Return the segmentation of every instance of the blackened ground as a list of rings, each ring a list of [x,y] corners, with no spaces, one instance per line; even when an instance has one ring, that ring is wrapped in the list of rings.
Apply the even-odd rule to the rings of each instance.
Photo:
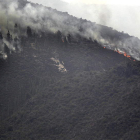
[[[83,139],[96,140],[129,139],[131,140],[139,138],[139,113],[139,85],[140,83],[139,62],[133,61],[113,51],[102,48],[98,43],[94,44],[82,43],[63,44],[54,40],[50,41],[39,42],[32,46],[30,41],[26,40],[22,45],[23,51],[20,53],[14,53],[10,55],[6,61],[0,60],[0,116],[1,120],[0,127],[0,139],[5,140],[12,139],[10,140],[19,139],[34,140],[38,139],[65,140],[73,139],[74,140]],[[64,62],[64,65],[68,72],[64,73],[59,72],[55,64],[51,59],[52,57]]]

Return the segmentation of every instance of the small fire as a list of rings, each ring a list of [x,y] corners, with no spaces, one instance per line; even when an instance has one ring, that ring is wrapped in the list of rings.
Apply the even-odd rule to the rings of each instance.
[[[125,52],[119,51],[120,50],[116,50],[114,51],[120,54],[123,54],[125,57],[130,58],[132,57]]]
[[[124,53],[124,56],[130,58],[132,56],[128,55],[126,54],[128,53]]]
[[[116,49],[113,51],[123,55],[131,60],[135,61],[137,60],[135,60],[129,55],[125,52],[118,49]],[[105,49],[106,49],[106,47],[102,47]]]
[[[120,54],[124,54],[123,53],[117,50],[118,51],[114,51]]]

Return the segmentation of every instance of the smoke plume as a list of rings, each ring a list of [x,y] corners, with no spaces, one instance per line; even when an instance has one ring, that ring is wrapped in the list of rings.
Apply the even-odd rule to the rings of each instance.
[[[15,32],[14,27],[15,23],[18,23],[20,29],[25,30],[26,30],[27,26],[30,26],[37,33],[44,32],[44,31],[48,32],[52,32],[54,33],[58,31],[59,30],[65,35],[69,34],[74,35],[78,34],[79,35],[87,38],[91,38],[92,40],[96,40],[103,45],[106,45],[106,47],[113,50],[118,49],[122,51],[127,53],[129,55],[138,60],[140,60],[140,46],[139,48],[140,40],[137,38],[128,36],[124,38],[122,37],[123,33],[118,32],[105,26],[101,26],[95,23],[91,22],[89,22],[86,20],[76,18],[73,16],[69,16],[67,12],[63,13],[56,10],[50,8],[46,8],[38,4],[36,4],[30,3],[24,0],[25,1],[13,0],[7,0],[3,1],[0,1],[0,7],[1,11],[0,16],[0,24],[2,32],[6,38],[6,36],[8,29],[14,38],[18,34],[16,33]],[[110,19],[111,15],[108,8],[104,6],[104,11],[109,14],[100,13],[99,19],[103,24],[107,24],[109,21],[106,19]],[[114,33],[112,32],[118,33],[118,39],[111,39],[110,35],[106,34],[110,29],[110,34]],[[20,31],[19,34],[26,35],[25,32]]]

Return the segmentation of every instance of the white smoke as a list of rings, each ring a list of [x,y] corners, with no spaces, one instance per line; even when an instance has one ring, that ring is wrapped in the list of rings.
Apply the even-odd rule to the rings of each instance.
[[[50,8],[50,9],[39,5],[35,5],[28,3],[24,6],[24,2],[19,2],[16,0],[8,0],[0,2],[0,7],[1,11],[0,16],[0,24],[2,28],[2,32],[6,35],[8,29],[9,29],[11,34],[15,37],[14,31],[14,27],[15,23],[19,23],[17,24],[21,26],[19,27],[26,30],[27,26],[29,26],[35,31],[38,33],[41,31],[49,31],[54,33],[60,30],[63,34],[67,35],[69,33],[73,35],[78,34],[84,37],[89,38],[89,37],[93,39],[93,40],[97,39],[96,40],[103,45],[106,44],[111,47],[108,48],[111,49],[121,49],[133,57],[138,60],[140,60],[140,55],[139,57],[140,49],[139,45],[140,43],[140,39],[136,38],[129,37],[122,41],[123,40],[117,41],[112,40],[109,38],[105,38],[101,35],[104,33],[103,27],[91,22],[87,22],[87,20],[84,20],[76,18],[72,16],[70,16],[66,13],[59,12]],[[100,17],[99,16],[100,22],[103,22],[103,24],[106,24],[110,21],[106,21],[111,17],[108,7],[104,6],[104,11],[109,14],[99,13]],[[83,32],[79,31],[80,27],[84,30]],[[25,35],[25,32],[21,32],[21,33]]]

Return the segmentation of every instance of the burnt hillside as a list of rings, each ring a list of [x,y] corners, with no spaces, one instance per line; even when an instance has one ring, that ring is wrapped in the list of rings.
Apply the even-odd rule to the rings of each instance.
[[[139,136],[138,131],[134,131],[139,125],[138,112],[139,114],[139,105],[138,101],[139,97],[139,62],[131,60],[123,55],[111,50],[105,49],[97,42],[92,42],[88,43],[83,41],[84,39],[76,43],[66,44],[62,41],[60,41],[51,36],[52,39],[47,40],[47,39],[40,41],[40,38],[36,38],[36,44],[32,45],[32,39],[24,37],[20,45],[23,46],[23,51],[10,54],[6,61],[1,60],[1,67],[0,71],[1,77],[0,82],[1,96],[0,100],[1,104],[1,112],[0,139],[41,139],[45,138],[50,139],[85,139],[86,136],[90,139],[110,139],[127,138],[131,135],[130,139],[132,139]],[[64,66],[62,69],[58,69],[60,64]],[[52,57],[59,61],[53,61]]]
[[[81,40],[79,43],[75,43],[65,44],[63,41],[55,39],[51,36],[52,40],[48,40],[44,39],[40,40],[40,38],[36,38],[36,44],[32,44],[32,39],[28,38],[22,38],[21,40],[22,52],[13,52],[9,54],[7,60],[1,60],[0,70],[1,80],[1,111],[1,115],[3,114],[5,115],[0,117],[4,118],[10,115],[16,110],[25,102],[33,95],[37,92],[35,86],[39,85],[39,81],[43,81],[40,84],[45,80],[45,85],[48,84],[48,86],[54,82],[59,80],[62,77],[66,75],[73,75],[73,74],[85,71],[98,71],[100,72],[107,71],[113,67],[121,64],[125,65],[134,61],[131,60],[118,53],[111,50],[105,49],[99,44],[94,42],[88,43]],[[7,111],[8,105],[10,107]],[[54,59],[57,60],[58,61],[54,61]],[[21,96],[18,98],[16,97]]]
[[[45,30],[45,26],[43,26],[43,30],[36,29],[28,25],[23,27],[16,21],[13,26],[9,27],[9,31],[4,34],[4,27],[1,29],[0,42],[1,47],[0,54],[4,58],[3,55],[7,55],[7,59],[2,59],[0,59],[0,140],[41,140],[45,139],[56,140],[83,140],[87,139],[92,140],[140,140],[140,135],[139,131],[140,125],[140,121],[139,117],[140,113],[139,93],[140,89],[140,62],[133,58],[139,58],[135,51],[139,54],[137,50],[132,51],[134,55],[129,54],[129,50],[133,44],[137,48],[139,41],[140,40],[127,34],[121,33],[110,28],[98,25],[89,21],[70,16],[66,13],[64,13],[45,7],[47,9],[54,13],[55,12],[65,18],[65,16],[72,17],[68,19],[76,21],[67,23],[70,28],[72,28],[71,24],[78,23],[74,25],[79,30],[76,32],[66,32],[60,29],[56,22],[55,24],[56,28],[55,33],[50,30]],[[100,31],[100,38],[96,38],[92,36],[86,36],[87,31],[92,25],[93,29],[93,32]],[[25,1],[19,1],[18,8],[23,10],[29,2]],[[30,3],[36,8],[44,6]],[[108,42],[108,40],[115,42],[114,44]],[[118,43],[123,49],[118,48]],[[101,28],[95,31],[95,27]],[[131,41],[132,44],[128,44],[128,40]],[[84,26],[88,24],[91,24],[91,26]],[[79,25],[79,21],[81,21],[81,26]],[[5,2],[2,3],[6,7]],[[41,19],[45,22],[45,18]]]

